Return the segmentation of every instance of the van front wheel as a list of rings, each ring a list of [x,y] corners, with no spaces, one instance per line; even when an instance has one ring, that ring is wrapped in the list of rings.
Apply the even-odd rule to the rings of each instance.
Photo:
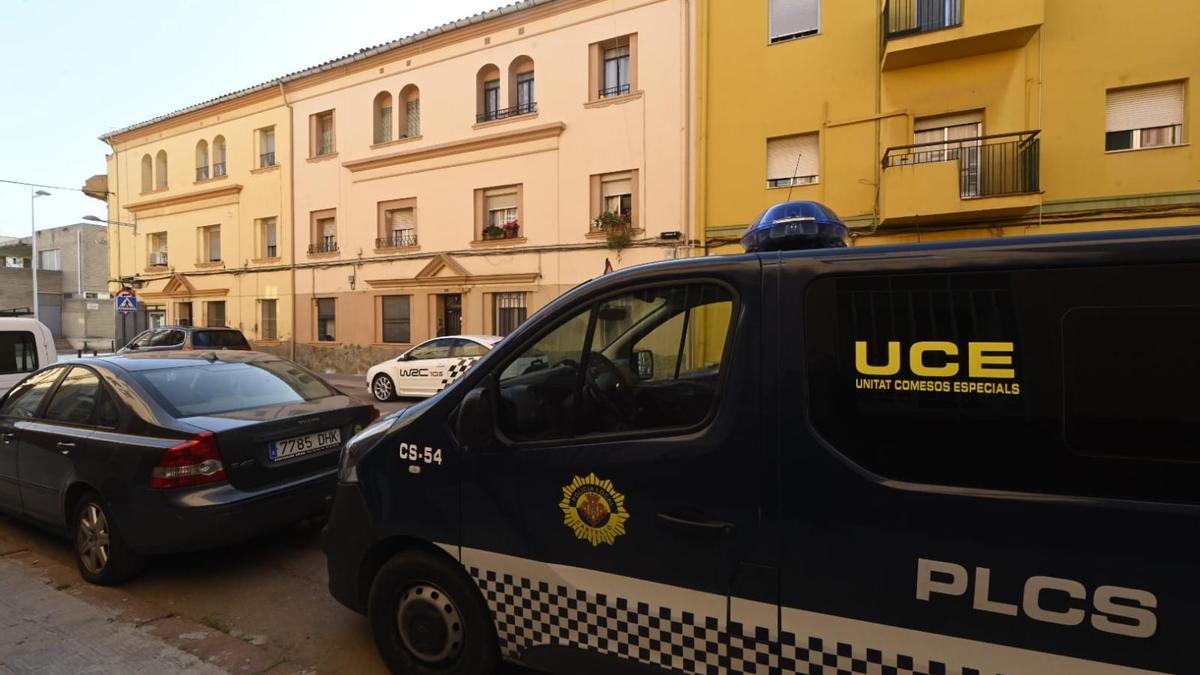
[[[377,649],[391,672],[398,673],[457,675],[475,675],[491,673],[495,669],[499,656],[493,621],[474,585],[461,569],[428,552],[410,551],[398,554],[384,564],[374,579],[368,601],[368,612]]]

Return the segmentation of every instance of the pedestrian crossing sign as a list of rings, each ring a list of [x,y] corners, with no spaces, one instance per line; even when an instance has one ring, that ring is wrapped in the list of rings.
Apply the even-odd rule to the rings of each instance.
[[[121,313],[126,314],[137,311],[137,300],[135,295],[126,292],[126,293],[117,294],[116,301],[117,310]]]

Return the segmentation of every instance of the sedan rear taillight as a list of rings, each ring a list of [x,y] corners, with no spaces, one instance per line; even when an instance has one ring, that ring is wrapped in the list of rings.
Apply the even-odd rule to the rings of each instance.
[[[226,481],[227,477],[220,456],[214,434],[210,432],[203,432],[180,444],[165,450],[152,472],[151,488],[164,489]]]

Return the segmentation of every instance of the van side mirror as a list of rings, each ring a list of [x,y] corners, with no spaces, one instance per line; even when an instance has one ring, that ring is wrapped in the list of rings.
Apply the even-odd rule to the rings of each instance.
[[[639,350],[634,352],[634,356],[638,378],[642,380],[652,379],[654,375],[654,355],[652,351],[648,350]]]
[[[464,450],[482,450],[491,447],[495,440],[492,399],[490,389],[485,385],[471,390],[464,398],[460,405],[456,428],[456,437]]]

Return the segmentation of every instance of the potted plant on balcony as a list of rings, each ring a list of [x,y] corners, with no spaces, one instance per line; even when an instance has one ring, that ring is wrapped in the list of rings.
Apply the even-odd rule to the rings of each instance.
[[[509,239],[516,238],[519,236],[520,228],[518,220],[514,219],[503,224],[501,227],[503,231],[503,237]]]
[[[505,230],[501,227],[493,224],[484,228],[482,234],[484,240],[488,240],[501,239],[505,237]]]
[[[608,248],[619,251],[629,245],[632,240],[630,215],[628,211],[604,211],[592,221],[594,230],[603,230],[606,234]]]

